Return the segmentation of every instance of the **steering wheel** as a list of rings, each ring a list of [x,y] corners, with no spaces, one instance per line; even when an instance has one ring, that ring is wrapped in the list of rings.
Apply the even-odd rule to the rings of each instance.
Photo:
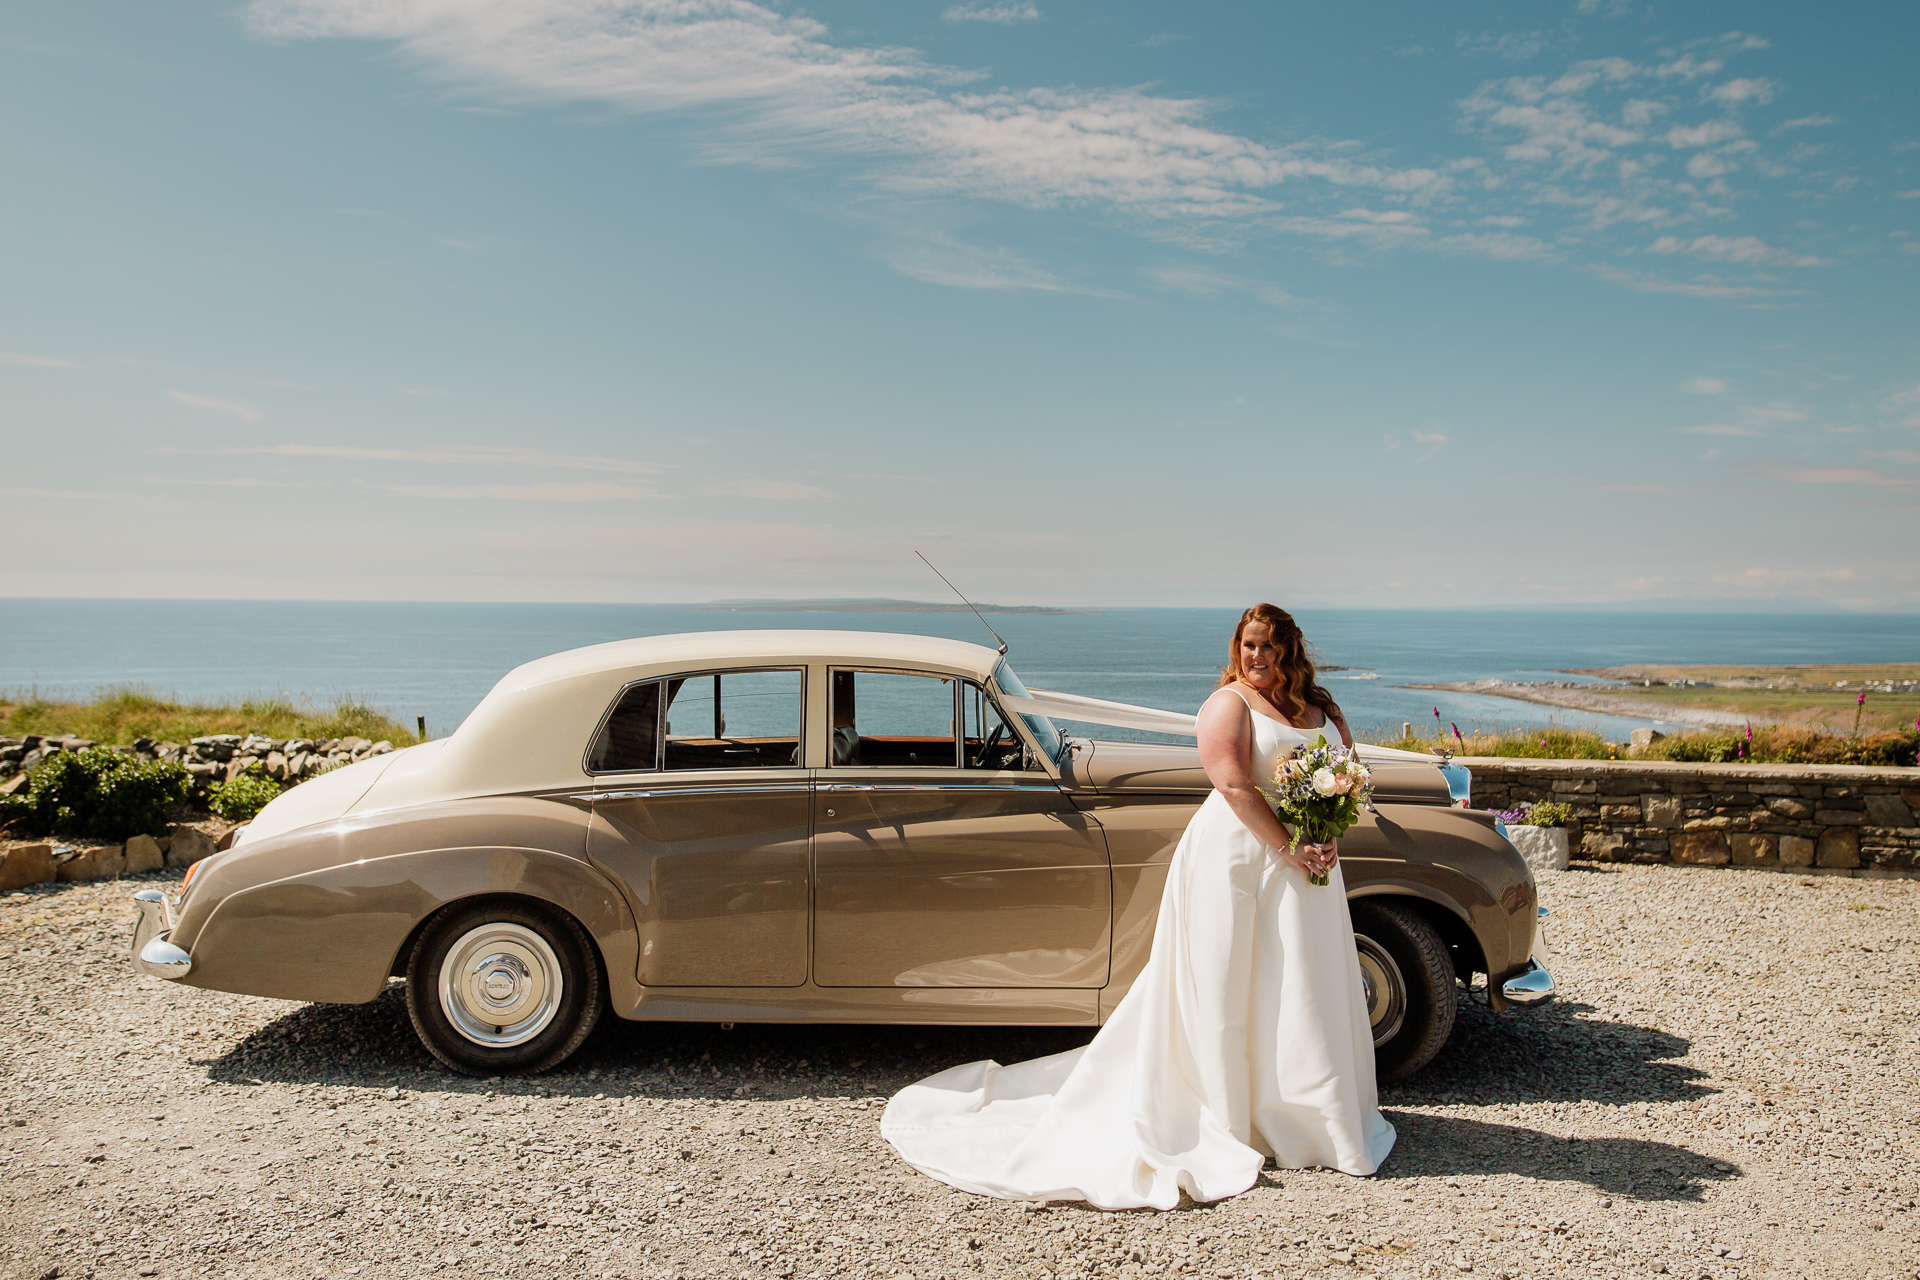
[[[996,746],[1007,733],[1007,725],[1003,722],[995,725],[983,743],[976,757],[978,767],[989,767],[988,762]]]

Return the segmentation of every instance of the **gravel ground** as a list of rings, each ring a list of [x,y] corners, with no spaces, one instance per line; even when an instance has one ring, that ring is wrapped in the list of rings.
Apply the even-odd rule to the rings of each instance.
[[[1807,1276],[1920,1276],[1920,1158],[1909,1143],[1920,1117],[1920,883],[1625,864],[1548,875],[1561,1002],[1540,1012],[1496,1016],[1470,996],[1448,1050],[1416,1080],[1383,1093],[1400,1145],[1377,1178],[1281,1170],[1239,1199],[1163,1214],[996,1202],[959,1194],[905,1168],[877,1136],[878,1111],[891,1091],[931,1071],[984,1055],[1010,1061],[1083,1043],[1085,1032],[978,1029],[719,1027],[614,1023],[561,1072],[535,1080],[473,1081],[441,1072],[414,1043],[397,987],[367,1006],[305,1006],[183,989],[129,971],[130,884],[64,885],[0,897],[0,955],[13,970],[0,1019],[0,1161],[8,1203],[0,1232],[0,1277],[322,1277],[509,1276],[716,1277],[1204,1275]]]

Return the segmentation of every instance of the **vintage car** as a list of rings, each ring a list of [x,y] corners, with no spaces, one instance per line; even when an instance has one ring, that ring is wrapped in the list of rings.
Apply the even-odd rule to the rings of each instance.
[[[139,971],[194,987],[303,1001],[365,1003],[403,977],[411,1020],[428,1050],[455,1070],[484,1075],[551,1069],[582,1044],[605,1009],[634,1020],[1099,1025],[1145,964],[1170,859],[1191,814],[1211,790],[1193,746],[1095,741],[1060,733],[1053,719],[1192,734],[1193,717],[1025,688],[995,648],[915,635],[820,631],[727,631],[598,644],[531,662],[506,675],[452,736],[350,765],[282,793],[224,851],[192,866],[176,897],[141,890],[133,953]],[[1554,993],[1536,944],[1536,884],[1491,814],[1465,809],[1465,770],[1424,757],[1370,747],[1376,807],[1341,840],[1345,879],[1382,1075],[1393,1079],[1422,1067],[1449,1038],[1462,983],[1483,972],[1493,1008],[1542,1003]]]

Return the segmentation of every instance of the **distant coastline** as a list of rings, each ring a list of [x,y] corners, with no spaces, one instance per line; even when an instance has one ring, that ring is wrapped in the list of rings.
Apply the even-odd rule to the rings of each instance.
[[[878,598],[861,599],[754,599],[724,600],[680,606],[701,611],[884,614],[966,614],[971,610],[964,604]],[[1065,615],[1072,614],[1095,614],[1098,610],[1061,608],[1038,606],[1009,606],[981,602],[974,606],[982,614]]]

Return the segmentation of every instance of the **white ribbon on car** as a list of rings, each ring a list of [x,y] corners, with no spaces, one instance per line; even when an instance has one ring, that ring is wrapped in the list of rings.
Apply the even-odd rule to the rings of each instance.
[[[1029,697],[1023,698],[1002,695],[1001,701],[1008,711],[1024,715],[1039,715],[1072,721],[1191,737],[1197,736],[1197,717],[1192,714],[1173,712],[1048,690],[1029,688]],[[1355,745],[1362,759],[1402,762],[1438,763],[1434,755],[1362,743]]]

